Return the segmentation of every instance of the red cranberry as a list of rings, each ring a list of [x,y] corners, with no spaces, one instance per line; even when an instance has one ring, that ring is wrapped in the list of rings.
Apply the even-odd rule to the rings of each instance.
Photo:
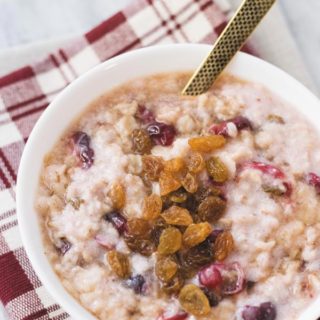
[[[246,306],[242,312],[242,316],[243,320],[260,320],[260,314],[261,316],[260,308],[255,306]]]
[[[246,306],[242,312],[242,316],[243,320],[275,320],[276,318],[276,309],[274,305],[270,302],[267,302],[260,304],[260,306]]]
[[[143,276],[141,275],[137,275],[132,277],[131,277],[125,281],[125,286],[129,288],[133,289],[136,294],[140,294],[143,293],[145,284],[145,280]]]
[[[59,246],[56,247],[59,252],[63,255],[64,255],[69,251],[72,246],[72,245],[66,238],[62,238],[61,237]]]
[[[179,313],[177,314],[172,316],[168,316],[162,315],[156,320],[184,320],[189,317],[188,313]]]
[[[252,124],[248,118],[241,116],[239,116],[232,119],[231,122],[233,122],[239,131],[246,129],[253,130],[253,128]]]
[[[253,128],[252,124],[248,118],[241,116],[239,116],[232,119],[216,124],[212,125],[209,130],[209,132],[214,133],[212,134],[222,135],[226,137],[229,137],[228,129],[227,125],[229,124],[227,123],[233,123],[239,131],[247,129],[249,130],[253,130]]]
[[[86,133],[79,131],[77,133],[76,131],[72,137],[72,139],[74,144],[74,148],[79,159],[82,163],[82,168],[85,169],[89,169],[92,165],[94,161],[94,153],[93,149],[90,148],[90,143],[91,139],[90,138]]]
[[[212,264],[204,268],[198,273],[199,281],[205,287],[210,289],[214,289],[221,286],[223,281],[220,271],[216,268],[215,264]]]
[[[136,115],[135,115],[137,119],[138,119],[144,124],[148,124],[155,121],[155,117],[152,111],[148,109],[144,106],[143,105],[139,105],[138,108]]]
[[[151,138],[155,144],[164,146],[168,146],[172,144],[174,139],[176,135],[176,131],[174,127],[174,126],[163,123],[157,122],[153,122],[147,126],[147,130]]]
[[[242,167],[245,169],[249,168],[258,170],[265,174],[269,175],[276,179],[285,179],[286,176],[285,175],[280,169],[272,165],[260,162],[252,161],[253,162],[248,162]]]
[[[105,220],[112,223],[114,227],[118,230],[119,234],[122,234],[127,231],[127,222],[126,218],[121,215],[120,213],[116,212],[112,212],[105,215]]]
[[[316,175],[318,174],[313,173],[309,173],[307,176],[307,183],[311,186],[315,187],[316,190],[319,195],[320,193],[320,176]]]

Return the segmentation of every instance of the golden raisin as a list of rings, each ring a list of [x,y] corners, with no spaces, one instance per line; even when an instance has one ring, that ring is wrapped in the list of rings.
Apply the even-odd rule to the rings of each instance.
[[[205,240],[209,235],[212,231],[212,228],[210,224],[206,222],[195,224],[190,224],[185,231],[183,235],[183,242],[185,246],[190,248],[195,246],[199,244]]]
[[[150,196],[146,197],[144,201],[143,212],[143,218],[147,220],[152,220],[156,219],[160,215],[162,208],[162,201],[161,197],[155,194],[151,194]]]
[[[217,157],[210,157],[206,162],[206,167],[208,172],[215,182],[222,183],[226,182],[227,181],[229,176],[228,169],[224,163]]]
[[[166,282],[170,281],[175,275],[176,274],[178,269],[178,265],[174,258],[169,256],[166,256],[162,257],[158,257],[155,267],[155,272],[157,276],[161,281]]]
[[[187,209],[179,207],[180,206],[175,206],[172,206],[168,209],[164,211],[161,215],[167,224],[174,225],[183,226],[187,226],[194,222],[193,221],[192,217]]]
[[[169,200],[172,202],[176,203],[180,203],[180,204],[185,202],[188,198],[188,194],[187,193],[184,189],[185,188],[181,188],[173,192],[169,195]]]
[[[198,184],[196,178],[193,174],[189,173],[188,172],[182,181],[182,185],[185,189],[187,191],[190,193],[194,193],[196,192],[198,188]]]
[[[212,135],[210,136],[202,136],[189,139],[188,143],[192,150],[200,152],[207,153],[215,150],[224,146],[226,142],[226,140],[223,136],[219,135]]]
[[[191,314],[197,317],[205,316],[209,314],[211,309],[210,306],[207,296],[205,294],[200,288],[193,284],[188,284],[183,287],[180,292],[179,297],[179,301],[182,308],[182,309]]]
[[[125,190],[121,183],[117,182],[118,183],[113,184],[110,190],[109,195],[111,199],[114,209],[121,209],[124,207],[125,203],[125,198],[126,198],[125,194]]]
[[[131,251],[139,253],[144,256],[149,256],[154,252],[155,248],[154,243],[149,239],[141,239],[137,237],[129,235],[125,235],[124,239],[127,245]]]
[[[149,222],[143,219],[141,219],[135,218],[137,219],[132,219],[127,221],[127,227],[129,235],[134,236],[140,238],[145,238],[145,239],[149,237],[151,231],[151,227]]]
[[[192,173],[198,173],[204,169],[205,165],[204,159],[203,158],[201,154],[197,152],[194,152],[188,157],[187,162],[187,166],[188,170]]]
[[[135,153],[142,154],[149,154],[152,148],[152,142],[150,137],[147,131],[143,129],[134,129],[131,135],[132,143],[132,148]]]
[[[203,199],[200,204],[197,211],[198,215],[202,221],[208,221],[212,223],[215,222],[222,216],[226,209],[226,201],[217,196],[211,195]]]
[[[172,174],[166,171],[162,171],[160,175],[159,182],[160,188],[160,192],[161,196],[167,195],[168,194],[180,188],[181,187],[181,183],[172,176]]]
[[[169,255],[174,253],[178,251],[181,247],[182,241],[182,237],[181,233],[178,229],[173,227],[170,227],[163,230],[160,237],[159,244],[157,250],[159,254],[164,255]]]
[[[165,282],[162,284],[162,288],[163,292],[169,295],[175,295],[179,293],[184,284],[184,280],[181,276],[177,275],[173,278],[173,279],[167,282]]]
[[[111,268],[116,275],[121,278],[125,278],[129,277],[130,273],[130,269],[129,262],[127,255],[124,254],[116,251],[117,250],[112,250],[107,253],[107,259]]]
[[[225,260],[232,251],[234,247],[234,241],[232,235],[229,231],[224,231],[218,235],[216,241],[215,239],[214,248],[214,258],[219,261],[221,261]]]
[[[153,181],[157,181],[159,178],[160,174],[164,167],[164,162],[163,158],[155,156],[149,155],[144,155],[142,158],[142,171],[146,180]]]
[[[176,157],[178,158],[174,158],[167,161],[165,161],[164,168],[164,170],[169,172],[172,173],[178,173],[184,170],[185,168],[185,161],[180,157]]]

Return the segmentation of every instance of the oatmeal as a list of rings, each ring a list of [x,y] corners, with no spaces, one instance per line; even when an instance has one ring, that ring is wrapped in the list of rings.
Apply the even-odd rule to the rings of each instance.
[[[190,74],[172,73],[138,79],[115,89],[95,101],[71,126],[44,160],[36,206],[40,216],[46,253],[54,269],[65,287],[82,305],[99,319],[191,320],[196,319],[279,320],[296,319],[320,292],[320,219],[318,213],[320,209],[320,138],[315,129],[296,111],[263,87],[225,75],[210,92],[198,97],[185,97],[179,95]]]

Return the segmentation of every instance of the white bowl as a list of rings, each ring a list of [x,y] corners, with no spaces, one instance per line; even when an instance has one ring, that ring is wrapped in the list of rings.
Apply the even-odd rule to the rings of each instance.
[[[73,317],[78,320],[96,319],[78,303],[63,287],[50,265],[45,255],[39,228],[37,213],[34,208],[35,198],[41,166],[44,156],[53,146],[73,119],[81,113],[91,101],[115,86],[134,78],[161,72],[189,70],[194,70],[208,53],[211,47],[207,45],[191,44],[156,46],[137,50],[118,56],[99,65],[72,83],[56,97],[37,122],[31,134],[23,153],[18,174],[17,191],[17,213],[22,240],[28,256],[35,271],[46,288],[56,301]],[[254,82],[262,84],[287,101],[304,115],[320,130],[320,101],[300,83],[279,69],[259,59],[239,52],[227,69],[229,73]],[[320,297],[307,309],[300,319],[307,320],[313,320],[320,315]]]

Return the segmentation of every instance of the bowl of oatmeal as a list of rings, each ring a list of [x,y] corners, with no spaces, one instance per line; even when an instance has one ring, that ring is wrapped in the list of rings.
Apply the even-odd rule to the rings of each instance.
[[[180,92],[194,69],[210,50],[210,46],[185,44],[145,48],[116,57],[96,67],[70,85],[54,100],[38,121],[27,143],[20,165],[17,189],[17,210],[22,239],[29,258],[38,276],[55,300],[75,319],[132,319],[181,320],[188,319],[251,320],[316,319],[320,314],[319,302],[320,284],[320,221],[318,214],[320,207],[320,123],[320,101],[304,87],[285,73],[263,61],[242,53],[238,54],[211,90],[200,97],[181,96]]]

